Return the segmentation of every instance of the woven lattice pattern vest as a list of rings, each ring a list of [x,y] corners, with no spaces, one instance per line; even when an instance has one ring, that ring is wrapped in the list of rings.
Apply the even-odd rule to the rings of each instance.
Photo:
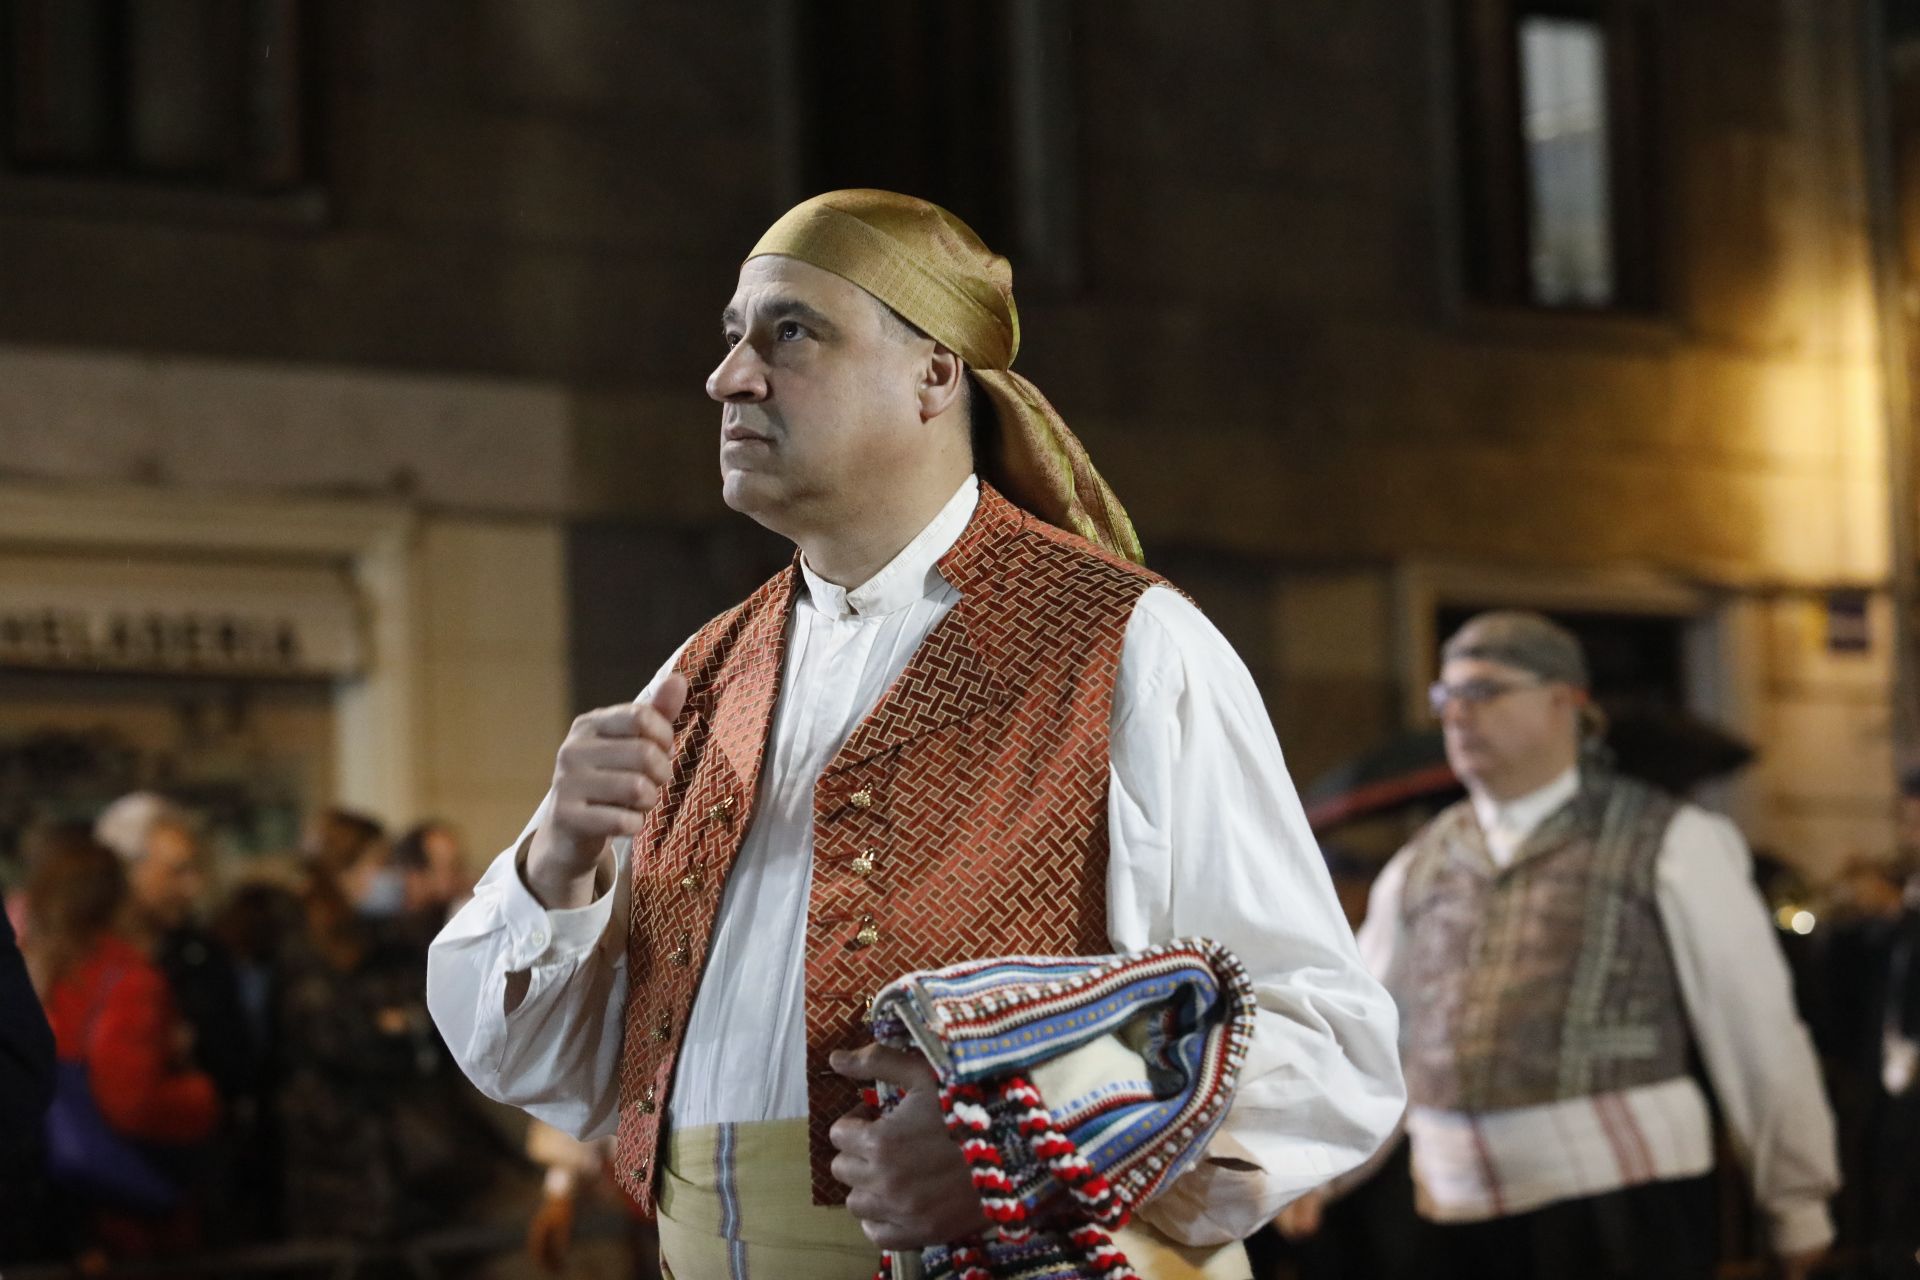
[[[1658,913],[1655,878],[1662,843],[1676,802],[1640,782],[1590,773],[1577,797],[1546,820],[1503,870],[1496,868],[1470,802],[1455,805],[1435,820],[1414,840],[1402,906],[1403,941],[1388,979],[1403,1016],[1403,1063],[1412,1104],[1455,1111],[1482,1112],[1581,1097],[1666,1081],[1687,1071],[1688,1031],[1669,948]]]
[[[878,989],[905,972],[1009,953],[1096,954],[1110,950],[1106,929],[1108,737],[1112,697],[1127,621],[1153,576],[1025,514],[983,485],[976,514],[938,568],[961,596],[821,776],[814,795],[814,870],[808,906],[805,999],[810,1143],[815,1202],[839,1203],[845,1192],[830,1176],[829,1125],[857,1102],[855,1085],[827,1069],[829,1052],[867,1043],[866,1013]],[[678,724],[672,781],[634,847],[629,971],[615,1176],[645,1210],[652,1210],[662,1118],[726,880],[750,819],[783,664],[785,635],[799,572],[792,566],[690,640],[677,664],[691,686]]]

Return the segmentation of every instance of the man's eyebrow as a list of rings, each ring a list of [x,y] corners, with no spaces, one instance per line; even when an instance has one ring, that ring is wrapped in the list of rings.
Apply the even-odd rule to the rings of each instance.
[[[758,316],[762,321],[771,322],[791,319],[800,321],[824,335],[838,334],[839,326],[823,313],[804,301],[791,297],[773,297],[758,307]],[[722,311],[722,324],[724,329],[737,329],[744,326],[744,319],[739,309],[730,305]]]

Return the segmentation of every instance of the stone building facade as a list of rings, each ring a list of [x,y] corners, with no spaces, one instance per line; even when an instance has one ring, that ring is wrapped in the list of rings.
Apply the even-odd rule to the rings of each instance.
[[[310,786],[397,820],[447,810],[496,848],[536,800],[570,712],[636,689],[681,636],[781,560],[777,544],[723,510],[713,481],[713,414],[701,391],[738,255],[779,210],[817,185],[921,183],[1011,249],[1026,315],[1022,368],[1063,409],[1134,513],[1153,562],[1192,590],[1249,659],[1301,780],[1416,721],[1438,631],[1462,609],[1518,602],[1589,616],[1658,669],[1662,692],[1759,743],[1761,763],[1720,795],[1764,845],[1816,873],[1888,848],[1893,771],[1890,485],[1861,116],[1862,16],[1855,2],[1411,0],[1001,0],[869,22],[848,0],[254,2],[298,36],[301,165],[251,185],[21,163],[0,174],[0,559],[62,556],[334,567],[365,631],[359,655],[325,676],[331,765]],[[1571,58],[1600,50],[1609,140],[1614,305],[1543,305],[1487,238],[1527,165],[1481,87],[1527,30]]]

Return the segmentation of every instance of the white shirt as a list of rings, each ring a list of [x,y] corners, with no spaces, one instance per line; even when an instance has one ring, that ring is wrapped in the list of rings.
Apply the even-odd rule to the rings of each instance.
[[[1502,802],[1485,795],[1473,795],[1471,801],[1489,851],[1496,865],[1503,870],[1511,865],[1515,854],[1533,832],[1550,816],[1577,796],[1579,789],[1579,770],[1573,767],[1539,790],[1514,800]]]
[[[1108,937],[1117,951],[1196,934],[1216,939],[1240,956],[1254,978],[1260,1009],[1235,1102],[1206,1159],[1148,1208],[1155,1225],[1192,1245],[1218,1244],[1250,1234],[1286,1202],[1367,1158],[1393,1129],[1404,1107],[1393,1002],[1361,964],[1252,678],[1219,632],[1179,593],[1155,586],[1141,596],[1126,630],[1110,722]],[[812,794],[818,775],[959,596],[935,567],[971,519],[979,491],[970,478],[926,530],[866,584],[846,592],[803,568],[755,811],[728,882],[669,1103],[677,1125],[797,1118],[806,1115],[803,1027],[806,913],[812,861]],[[453,1054],[481,1090],[581,1137],[609,1133],[616,1125],[628,910],[627,856],[620,852],[613,890],[585,908],[547,912],[529,895],[514,865],[527,834],[494,861],[468,904],[434,942],[429,966],[428,1003]],[[508,974],[525,974],[526,995],[507,1013]]]
[[[1656,900],[1692,1033],[1737,1149],[1747,1165],[1757,1201],[1769,1217],[1774,1248],[1783,1255],[1823,1247],[1834,1237],[1826,1202],[1839,1186],[1834,1130],[1810,1036],[1797,1016],[1788,972],[1767,909],[1752,881],[1748,847],[1731,821],[1684,804],[1668,827],[1656,864]],[[1691,1076],[1602,1095],[1488,1113],[1468,1113],[1413,1107],[1406,1117],[1423,1214],[1437,1221],[1474,1221],[1520,1213],[1559,1200],[1595,1195],[1634,1183],[1699,1175],[1713,1167],[1712,1129],[1706,1100]],[[1534,794],[1503,804],[1476,797],[1473,804],[1494,859],[1503,869],[1538,825],[1578,794],[1578,770],[1570,770]],[[1384,977],[1402,940],[1401,900],[1410,856],[1405,850],[1388,863],[1373,888],[1358,943],[1369,970]]]

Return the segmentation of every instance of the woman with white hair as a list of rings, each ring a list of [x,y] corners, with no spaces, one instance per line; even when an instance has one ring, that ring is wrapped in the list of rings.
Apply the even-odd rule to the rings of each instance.
[[[208,903],[208,874],[197,822],[184,806],[158,793],[143,791],[122,796],[101,812],[94,825],[95,838],[119,857],[127,888],[125,932],[152,957],[171,987],[181,1015],[191,1033],[194,1061],[213,1079],[230,1120],[222,1139],[222,1167],[239,1161],[259,1138],[258,1124],[268,1083],[263,1079],[270,1027],[247,1012],[238,969],[228,947],[199,923]],[[269,1210],[258,1207],[259,1188],[236,1184],[220,1197],[230,1208],[212,1224],[229,1242],[258,1236],[268,1229]]]

